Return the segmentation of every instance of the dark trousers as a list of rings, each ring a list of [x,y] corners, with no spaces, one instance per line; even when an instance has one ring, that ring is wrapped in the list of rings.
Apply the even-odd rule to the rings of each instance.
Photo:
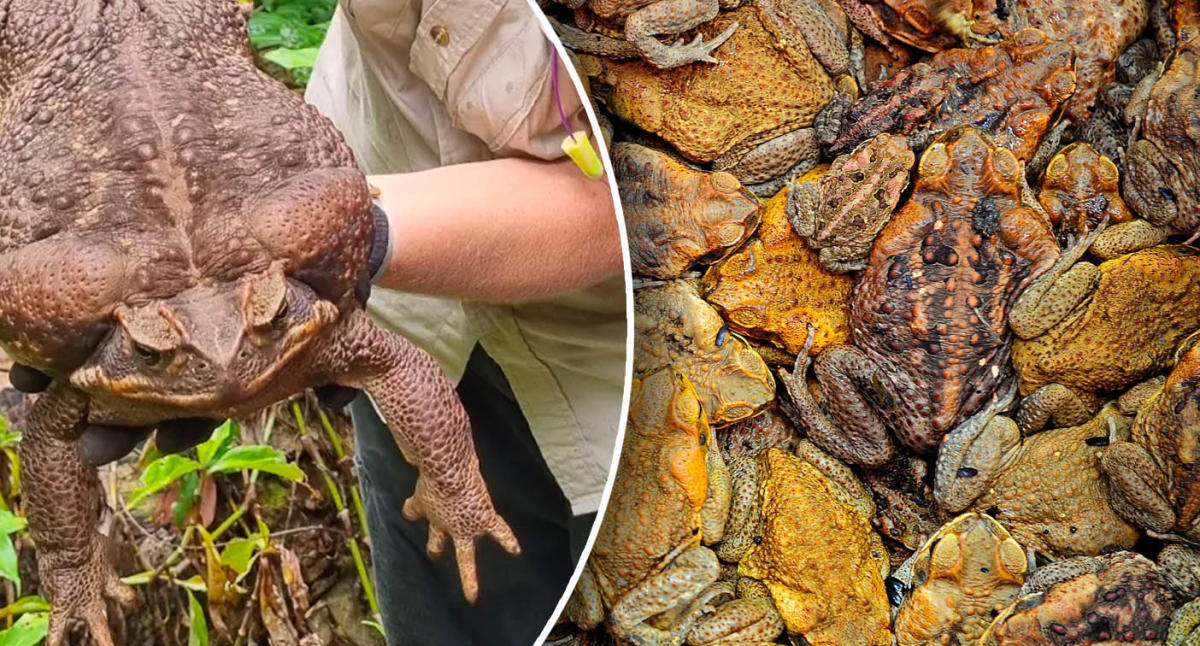
[[[507,555],[492,539],[484,538],[476,543],[480,594],[474,606],[465,603],[451,543],[442,557],[434,562],[425,554],[427,523],[411,523],[402,517],[401,506],[414,489],[417,473],[406,461],[364,394],[350,405],[356,432],[356,454],[373,549],[374,580],[389,645],[531,645],[552,613],[567,584],[596,514],[572,517],[569,505],[547,466],[499,366],[477,345],[457,390],[472,421],[474,441],[483,474],[497,511],[506,519],[520,542],[523,552],[517,559]]]

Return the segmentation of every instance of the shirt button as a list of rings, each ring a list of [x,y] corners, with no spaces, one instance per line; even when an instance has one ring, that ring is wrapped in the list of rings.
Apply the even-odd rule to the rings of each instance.
[[[448,30],[443,26],[437,25],[431,28],[430,35],[431,37],[437,45],[444,46],[448,44],[450,40],[450,36]]]

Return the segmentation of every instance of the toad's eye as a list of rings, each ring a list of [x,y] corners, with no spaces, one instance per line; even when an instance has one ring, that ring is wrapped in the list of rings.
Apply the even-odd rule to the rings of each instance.
[[[163,353],[138,343],[133,343],[134,352],[140,361],[148,367],[153,368],[161,367],[165,357]]]

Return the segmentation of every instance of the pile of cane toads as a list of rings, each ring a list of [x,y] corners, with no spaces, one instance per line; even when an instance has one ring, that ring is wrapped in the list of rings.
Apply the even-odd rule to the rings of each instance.
[[[616,479],[595,547],[558,628],[562,644],[685,644],[1200,644],[1200,260],[1200,103],[1200,13],[1193,4],[1120,0],[579,0],[547,6],[614,135],[611,150],[623,201],[635,277],[636,353],[628,426]]]

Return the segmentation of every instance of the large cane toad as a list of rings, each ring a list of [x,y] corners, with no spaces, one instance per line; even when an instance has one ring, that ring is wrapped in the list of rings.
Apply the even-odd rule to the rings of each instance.
[[[711,52],[728,39],[737,28],[737,23],[730,24],[721,32],[705,41],[699,37],[691,41],[668,45],[658,40],[660,35],[673,37],[712,20],[724,3],[717,0],[558,0],[563,4],[578,11],[588,8],[598,18],[617,22],[623,26],[623,39],[585,32],[573,26],[556,24],[556,28],[563,43],[574,49],[591,53],[617,57],[639,57],[658,68],[672,68],[698,62],[717,63]]]
[[[1192,550],[1178,546],[1168,546],[1159,554],[1157,563],[1138,553],[1123,551],[1100,557],[1079,557],[1056,562],[1038,570],[1028,577],[1019,598],[996,618],[978,642],[980,646],[1048,646],[1062,644],[1104,644],[1109,646],[1161,644],[1166,637],[1176,609],[1196,594],[1195,575],[1200,559]]]
[[[834,160],[828,169],[815,181],[796,180],[789,189],[787,215],[797,234],[814,250],[819,250],[821,263],[828,270],[839,273],[863,269],[866,265],[866,258],[877,235],[891,216],[908,182],[910,170],[915,159],[904,138],[883,133],[862,143],[851,152]]]
[[[750,336],[770,341],[790,353],[798,352],[803,346],[810,326],[816,330],[815,348],[845,342],[849,331],[849,296],[853,282],[849,277],[834,274],[821,265],[817,252],[808,247],[792,229],[785,212],[790,187],[763,204],[761,224],[757,235],[723,261],[714,264],[701,279],[704,298],[720,310],[731,327]],[[819,174],[815,170],[805,177]]]
[[[607,617],[607,627],[616,637],[652,646],[679,646],[705,610],[708,598],[700,593],[717,579],[719,571],[716,555],[701,544],[706,515],[727,515],[728,508],[706,507],[714,458],[721,453],[714,448],[706,414],[689,380],[672,369],[663,369],[633,382],[629,421],[611,497],[592,552],[567,609],[568,616],[580,626],[591,629]],[[652,620],[665,614],[662,624]]]
[[[1030,27],[1043,30],[1049,38],[1069,44],[1075,52],[1075,72],[1080,84],[1066,106],[1068,115],[1074,121],[1086,118],[1100,90],[1114,79],[1116,59],[1142,32],[1147,22],[1150,3],[1146,0],[1092,0],[1084,3],[1071,0],[973,0],[954,3],[958,10],[944,9],[938,12],[938,21],[968,42],[1003,38]],[[943,1],[932,4],[953,4]]]
[[[970,125],[989,134],[998,146],[1012,151],[1018,159],[1029,160],[1056,116],[1058,109],[1073,93],[1076,85],[1072,51],[1069,45],[1048,39],[1042,31],[1030,28],[1019,32],[1000,44],[976,49],[961,48],[940,52],[927,62],[917,63],[877,85],[850,109],[831,147],[832,154],[843,154],[864,140],[883,132],[906,135],[913,150],[922,148],[938,135],[957,126]]]
[[[772,179],[799,164],[815,165],[819,148],[811,126],[817,114],[834,95],[834,82],[806,48],[781,45],[768,29],[769,20],[761,16],[756,4],[721,15],[703,29],[709,34],[737,21],[741,26],[721,48],[722,64],[714,66],[688,66],[662,71],[640,61],[616,61],[587,56],[580,57],[596,95],[616,116],[666,140],[686,158],[698,162],[717,162],[717,168],[734,173],[742,183],[753,184]]]
[[[889,614],[883,578],[888,566],[886,551],[861,509],[844,502],[845,494],[812,463],[771,447],[757,457],[756,538],[739,563],[739,574],[766,582],[790,635],[802,635],[807,643],[819,646],[849,643],[877,646],[890,645]]]
[[[974,128],[964,127],[949,131],[923,153],[911,199],[898,211],[879,236],[851,297],[851,345],[829,347],[816,358],[816,373],[824,395],[819,407],[805,384],[808,352],[798,354],[795,375],[782,377],[812,440],[844,461],[875,466],[883,464],[894,453],[889,428],[904,445],[921,454],[934,450],[944,434],[981,407],[1009,375],[1010,335],[1007,315],[1019,290],[1053,264],[1060,253],[1048,223],[1019,200],[1022,168],[1012,152],[1000,147]]]
[[[774,399],[776,383],[763,360],[745,341],[727,327],[716,310],[702,300],[689,282],[676,279],[663,285],[639,289],[635,295],[635,336],[634,375],[644,375],[666,366],[672,366],[691,380],[712,423],[723,425],[751,417]]]
[[[1109,486],[1102,474],[1101,462],[1110,443],[1128,436],[1129,421],[1112,405],[1107,405],[1091,420],[1078,426],[1047,430],[1022,438],[1015,422],[1006,417],[992,415],[987,409],[950,433],[940,447],[934,487],[939,505],[952,512],[967,509],[984,510],[1004,526],[1024,546],[1055,558],[1078,555],[1093,555],[1116,547],[1131,548],[1140,533],[1117,514],[1110,502]]]
[[[1018,595],[1028,569],[1028,560],[1022,546],[997,522],[985,514],[970,512],[957,517],[938,530],[915,555],[911,570],[911,591],[905,595],[894,620],[898,646],[951,644],[965,646],[974,645],[997,613],[1008,606]]]
[[[613,145],[612,155],[614,170],[621,187],[621,200],[628,233],[628,241],[633,269],[636,273],[659,278],[676,278],[693,264],[716,261],[748,238],[759,224],[758,200],[729,173],[709,173],[690,169],[667,154],[634,144],[623,142]]]
[[[73,449],[86,424],[150,426],[182,418],[240,417],[310,387],[333,383],[367,390],[420,477],[403,514],[430,519],[429,551],[438,553],[452,537],[466,597],[477,594],[472,544],[478,536],[494,536],[508,552],[518,553],[517,539],[494,510],[478,467],[466,413],[435,360],[402,338],[373,324],[361,306],[374,227],[369,190],[346,145],[328,121],[283,86],[255,69],[238,3],[195,0],[164,2],[94,2],[4,0],[0,9],[0,341],[12,358],[53,377],[28,418],[21,447],[25,502],[45,590],[53,605],[48,644],[61,644],[71,615],[84,618],[98,643],[112,644],[104,619],[104,597],[130,598],[108,565],[96,527],[101,505],[93,476]]]
[[[1019,297],[1009,321],[1018,338],[1013,347],[1013,364],[1020,377],[1021,392],[1030,396],[1022,403],[1022,425],[1026,430],[1040,426],[1048,416],[1062,413],[1064,408],[1075,408],[1090,413],[1093,405],[1091,394],[1118,392],[1170,366],[1179,343],[1200,325],[1200,251],[1185,246],[1161,245],[1109,260],[1097,266],[1087,262],[1061,263],[1038,279]],[[1078,248],[1064,254],[1064,260],[1079,254]]]

